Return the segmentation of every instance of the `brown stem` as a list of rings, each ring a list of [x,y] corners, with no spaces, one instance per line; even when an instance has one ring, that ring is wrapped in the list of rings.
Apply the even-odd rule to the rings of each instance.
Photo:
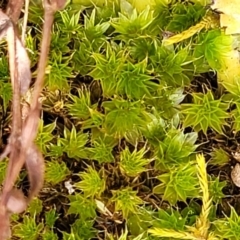
[[[9,169],[4,186],[3,191],[1,202],[4,204],[6,204],[8,198],[8,194],[12,188],[23,165],[27,156],[27,152],[31,145],[37,133],[37,128],[40,110],[38,101],[44,82],[45,69],[47,64],[47,58],[49,51],[51,36],[51,28],[53,23],[55,11],[53,9],[46,0],[45,3],[44,24],[43,29],[43,37],[41,45],[41,51],[40,58],[38,66],[38,73],[33,94],[33,98],[29,115],[24,124],[21,138],[21,148],[19,153],[18,149],[13,149],[18,145],[13,143],[14,145],[11,152],[10,157],[9,165],[8,169]],[[20,113],[20,104],[17,105],[14,99],[14,109],[19,108],[19,109],[15,110]],[[21,118],[19,113],[18,122],[16,126],[18,126]],[[20,93],[17,98],[20,100]],[[15,141],[17,140],[14,136],[13,140]],[[14,70],[16,73],[16,64]],[[15,111],[15,118],[17,116]],[[14,119],[14,125],[16,123]]]
[[[33,93],[33,98],[31,106],[31,109],[35,109],[38,105],[39,97],[41,93],[44,83],[44,79],[45,71],[47,64],[51,38],[51,30],[54,18],[54,14],[55,12],[49,4],[47,0],[45,0],[44,9],[45,7],[44,16],[43,34],[43,38],[41,44],[41,52],[38,67],[37,80],[36,78],[35,87]]]
[[[22,33],[22,37],[21,39],[24,46],[25,44],[25,37],[27,26],[28,14],[29,4],[29,0],[25,0],[25,4],[24,17],[23,22]]]
[[[25,0],[9,0],[6,11],[6,13],[12,20],[15,24],[16,24],[20,16],[22,7],[23,7],[24,1]]]
[[[12,175],[12,169],[18,157],[20,144],[19,143],[19,138],[21,130],[21,123],[20,118],[21,120],[20,99],[20,85],[18,79],[18,70],[16,58],[16,36],[14,31],[15,31],[13,27],[12,27],[7,30],[8,49],[9,55],[9,59],[10,73],[13,89],[13,98],[12,113],[13,111],[12,120],[12,131],[9,144],[10,144],[11,148],[11,150],[10,157],[5,180],[2,193],[1,201],[0,203],[5,205],[7,201],[9,192],[12,188],[14,184],[15,181],[11,181]]]

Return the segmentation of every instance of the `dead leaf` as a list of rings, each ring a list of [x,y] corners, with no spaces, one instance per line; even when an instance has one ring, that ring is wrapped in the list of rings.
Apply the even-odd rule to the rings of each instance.
[[[9,197],[7,202],[6,207],[2,205],[0,208],[0,240],[5,240],[10,238],[11,237],[10,222],[10,215],[13,213],[20,213],[24,211],[27,207],[27,203],[25,198],[24,195],[21,190],[13,188],[9,193]]]
[[[98,209],[100,210],[100,212],[107,216],[113,217],[113,215],[103,202],[96,199],[95,201]]]
[[[234,14],[240,15],[239,0],[215,0],[213,5],[211,7],[212,9],[216,9],[223,13],[231,15]]]
[[[234,184],[238,187],[240,187],[240,164],[238,163],[237,163],[232,170],[231,175],[232,180]]]
[[[15,36],[16,40],[16,55],[15,57],[17,62],[18,72],[18,82],[19,80],[21,94],[25,94],[29,88],[31,80],[30,61],[26,50],[18,37],[19,36]],[[13,28],[13,24],[11,22],[10,18],[4,13],[0,10],[0,39],[7,37],[8,30],[10,35],[14,34],[16,35]]]
[[[220,24],[222,28],[226,28],[225,33],[226,34],[228,35],[240,33],[240,23],[239,25],[240,19],[240,15],[235,15],[221,14],[220,19]]]
[[[22,191],[14,188],[10,191],[9,196],[7,203],[7,210],[12,213],[20,213],[26,210],[27,206],[27,202],[25,197]]]
[[[3,10],[0,10],[0,40],[1,40],[6,37],[6,33],[8,28],[13,26],[12,25],[10,18],[6,15],[6,14],[1,11]]]
[[[27,53],[26,50],[21,42],[19,38],[16,38],[16,57],[18,69],[18,77],[20,85],[20,88],[21,94],[25,94],[28,90],[30,85],[31,80],[30,61]]]
[[[71,184],[71,179],[69,180],[64,182],[64,185],[66,189],[67,189],[69,194],[73,194],[75,191],[73,187],[74,185]]]
[[[32,145],[32,146],[28,151],[26,159],[26,167],[28,172],[28,176],[30,184],[29,197],[29,201],[35,196],[36,196],[42,187],[43,186],[44,178],[44,161],[43,157],[41,153],[35,145]]]
[[[228,34],[236,34],[240,33],[240,25],[239,23],[240,19],[240,15],[239,0],[216,0],[214,4],[210,7],[215,10],[217,10],[216,9],[221,12],[220,19],[220,26],[226,28],[225,33]]]
[[[240,153],[238,150],[237,152],[233,152],[231,153],[235,160],[238,160],[236,161],[240,162]]]

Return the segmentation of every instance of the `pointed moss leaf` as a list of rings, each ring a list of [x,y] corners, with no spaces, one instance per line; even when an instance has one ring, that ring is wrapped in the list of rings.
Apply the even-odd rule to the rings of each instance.
[[[133,152],[130,152],[129,148],[127,146],[120,154],[120,163],[119,163],[121,171],[127,175],[133,177],[135,177],[146,170],[145,167],[150,161],[144,157],[147,151],[145,148],[141,148],[138,152],[136,148]]]
[[[42,232],[42,239],[45,240],[58,240],[59,239],[57,235],[58,234],[56,234],[51,230],[47,230],[46,232],[45,230],[43,234]]]
[[[54,185],[59,183],[65,179],[69,174],[70,172],[65,163],[66,162],[58,162],[57,160],[53,160],[52,158],[52,160],[47,162],[46,165],[45,177],[46,181]]]
[[[156,146],[157,153],[156,166],[160,168],[169,169],[170,169],[174,166],[177,166],[185,164],[190,162],[194,152],[198,145],[195,144],[195,143],[197,139],[197,133],[190,133],[184,134],[183,131],[178,130],[174,129],[171,129],[166,135],[166,136],[161,142],[160,140],[157,148]]]
[[[240,233],[239,225],[240,223],[240,218],[237,213],[235,209],[231,206],[231,212],[229,217],[225,216],[225,218],[215,220],[213,223],[215,236],[219,237],[219,238],[232,240],[237,239]]]
[[[116,137],[120,138],[124,136],[127,132],[131,132],[134,129],[138,131],[140,131],[145,128],[149,120],[150,120],[147,113],[142,109],[140,101],[132,102],[121,100],[114,99],[113,101],[107,101],[103,103],[103,107],[105,107],[106,111],[106,116],[103,125],[104,130],[109,134],[113,134]]]
[[[156,193],[161,193],[164,189],[163,199],[168,201],[172,204],[174,205],[178,201],[182,201],[186,202],[187,197],[193,197],[198,195],[199,189],[199,183],[196,172],[196,167],[192,164],[191,163],[175,168],[173,168],[167,173],[162,174],[157,177],[162,183],[158,184],[160,185],[155,186],[154,191],[156,191]]]
[[[75,157],[80,158],[87,158],[86,151],[84,151],[84,148],[86,144],[88,141],[88,134],[81,132],[77,132],[77,131],[74,125],[71,130],[71,131],[66,128],[64,130],[64,138],[60,138],[59,141],[63,149],[63,151],[67,153],[68,157],[73,158]]]
[[[79,217],[84,220],[89,219],[95,218],[96,216],[96,204],[93,199],[87,199],[85,196],[78,194],[74,195],[69,195],[68,197],[70,201],[70,206],[68,210],[68,214],[79,214]]]
[[[143,98],[145,95],[149,97],[154,90],[158,87],[158,84],[157,84],[150,80],[152,80],[152,76],[149,75],[151,74],[147,74],[146,67],[146,62],[144,61],[137,64],[133,64],[129,62],[125,63],[121,73],[120,74],[116,88],[117,88],[117,92],[119,92],[119,94],[125,95],[130,99],[135,99],[137,100]]]
[[[209,164],[214,165],[224,166],[225,165],[229,163],[230,157],[226,151],[222,148],[214,148],[212,152],[210,153],[211,157],[210,162],[209,160]]]
[[[67,103],[67,107],[71,116],[74,118],[84,120],[88,119],[90,115],[90,110],[89,110],[91,106],[90,92],[86,89],[84,88],[79,91],[78,92],[79,97],[70,95],[70,97],[73,102],[74,103],[68,104]]]
[[[59,218],[58,214],[57,214],[55,209],[53,209],[49,210],[49,211],[45,213],[45,217],[46,225],[51,228],[53,228],[56,220]]]
[[[12,97],[12,88],[10,83],[9,82],[1,81],[0,82],[0,96],[3,101],[3,110],[6,111],[9,103]],[[2,72],[2,68],[0,68],[1,70]]]
[[[230,104],[221,102],[221,99],[215,100],[213,95],[211,91],[209,91],[205,94],[201,93],[193,93],[193,104],[181,104],[182,112],[184,117],[183,122],[185,127],[191,126],[197,131],[201,130],[206,134],[209,127],[213,129],[219,133],[223,133],[222,127],[227,124],[225,119],[229,117],[227,110]]]
[[[166,26],[166,30],[173,32],[181,32],[185,30],[186,30],[200,21],[205,14],[206,11],[199,2],[200,1],[196,1],[191,5],[187,4],[183,4],[179,2],[173,5],[172,9],[172,13],[171,15],[169,24]]]
[[[89,149],[90,153],[90,158],[91,158],[98,161],[100,163],[114,162],[114,157],[112,151],[113,151],[113,147],[116,145],[115,141],[107,141],[107,138],[98,137],[93,143],[93,145],[94,147]]]
[[[40,213],[41,213],[42,209],[43,209],[43,205],[42,201],[38,198],[34,198],[30,203],[28,208],[27,210],[30,214],[33,217]]]
[[[35,218],[31,217],[25,215],[23,218],[23,221],[14,226],[14,236],[24,240],[31,239],[37,239],[44,227],[43,223],[41,223],[37,224]]]
[[[53,122],[53,123],[46,125],[45,126],[43,120],[40,120],[38,129],[38,133],[36,138],[35,141],[37,145],[41,150],[44,153],[42,154],[46,154],[48,153],[48,149],[51,141],[54,137],[52,133],[56,126],[56,121]]]
[[[141,35],[142,34],[144,34],[145,30],[151,24],[154,19],[153,12],[148,5],[142,12],[138,14],[136,9],[134,9],[131,15],[127,16],[121,13],[119,13],[119,18],[113,19],[111,23],[111,25],[115,28],[115,32],[119,33],[123,35],[123,39],[133,39]]]
[[[212,198],[213,202],[217,203],[221,203],[223,198],[224,198],[223,188],[226,187],[227,183],[226,181],[220,181],[219,177],[208,177],[210,178],[209,183],[209,189],[210,195]]]
[[[87,171],[80,173],[79,175],[82,180],[76,183],[75,184],[74,186],[84,192],[85,197],[89,197],[100,196],[103,192],[105,189],[105,180],[101,178],[99,172],[92,168],[93,167],[88,167]]]
[[[199,34],[198,43],[195,48],[194,53],[195,58],[200,60],[196,60],[195,64],[202,61],[201,58],[204,56],[210,66],[212,68],[216,70],[225,70],[227,66],[226,65],[225,60],[227,57],[232,48],[232,42],[231,37],[226,35],[221,31],[217,29],[215,29],[207,32],[207,34],[203,33]]]
[[[159,227],[169,229],[180,230],[184,230],[184,229],[186,222],[187,219],[182,216],[181,215],[179,212],[173,209],[166,210],[160,209],[157,213],[157,218],[154,220],[153,225],[155,227]]]
[[[111,191],[113,192],[113,196],[111,199],[115,204],[115,211],[122,211],[123,216],[126,220],[130,213],[136,213],[138,205],[143,204],[143,200],[139,197],[137,195],[137,191],[132,190],[132,188],[128,187],[127,188]]]
[[[88,220],[77,219],[72,226],[71,231],[71,235],[76,237],[73,238],[77,240],[93,239],[96,235],[96,231],[94,227],[93,229],[93,225],[94,221],[92,220]],[[69,239],[68,237],[67,239]]]
[[[161,76],[161,80],[168,85],[175,87],[182,87],[185,85],[189,85],[192,74],[189,70],[188,67],[189,62],[188,61],[188,56],[189,52],[188,48],[180,50],[179,52],[176,52],[167,48],[163,46],[158,46],[155,51],[154,55],[150,56],[150,60],[151,64],[154,68],[155,72],[159,74]]]

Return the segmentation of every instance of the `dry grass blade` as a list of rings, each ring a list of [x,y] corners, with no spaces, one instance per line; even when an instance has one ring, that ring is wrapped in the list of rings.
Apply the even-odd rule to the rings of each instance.
[[[179,231],[171,230],[172,229],[156,228],[152,228],[154,229],[150,229],[148,232],[155,236],[160,237],[167,237],[179,239],[187,239],[192,240],[196,240],[199,238],[194,237],[191,233]]]

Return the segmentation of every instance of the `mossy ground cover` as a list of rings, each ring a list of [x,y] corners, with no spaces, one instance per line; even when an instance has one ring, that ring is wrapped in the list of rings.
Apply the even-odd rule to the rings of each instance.
[[[149,239],[238,239],[240,232],[239,188],[232,181],[231,172],[239,157],[240,103],[239,78],[219,78],[219,74],[227,73],[229,52],[239,49],[238,37],[227,36],[219,26],[219,14],[211,9],[209,4],[197,0],[187,1],[170,1],[156,0],[144,7],[118,0],[84,6],[84,2],[69,2],[64,10],[56,14],[52,35],[51,47],[46,74],[45,87],[40,100],[42,104],[42,115],[36,142],[44,155],[46,164],[45,183],[40,195],[30,205],[26,213],[12,216],[13,232],[13,239],[67,239],[71,240],[104,239]],[[1,46],[0,71],[1,125],[1,149],[5,146],[10,131],[11,91],[5,42]],[[42,5],[40,1],[30,1],[26,45],[30,58],[34,81],[39,53],[39,49],[42,27]],[[17,185],[26,190],[29,183],[23,170]],[[4,178],[6,162],[0,162],[0,180]],[[28,103],[31,98],[31,90],[22,101],[23,105]],[[18,23],[21,30],[22,18]]]

